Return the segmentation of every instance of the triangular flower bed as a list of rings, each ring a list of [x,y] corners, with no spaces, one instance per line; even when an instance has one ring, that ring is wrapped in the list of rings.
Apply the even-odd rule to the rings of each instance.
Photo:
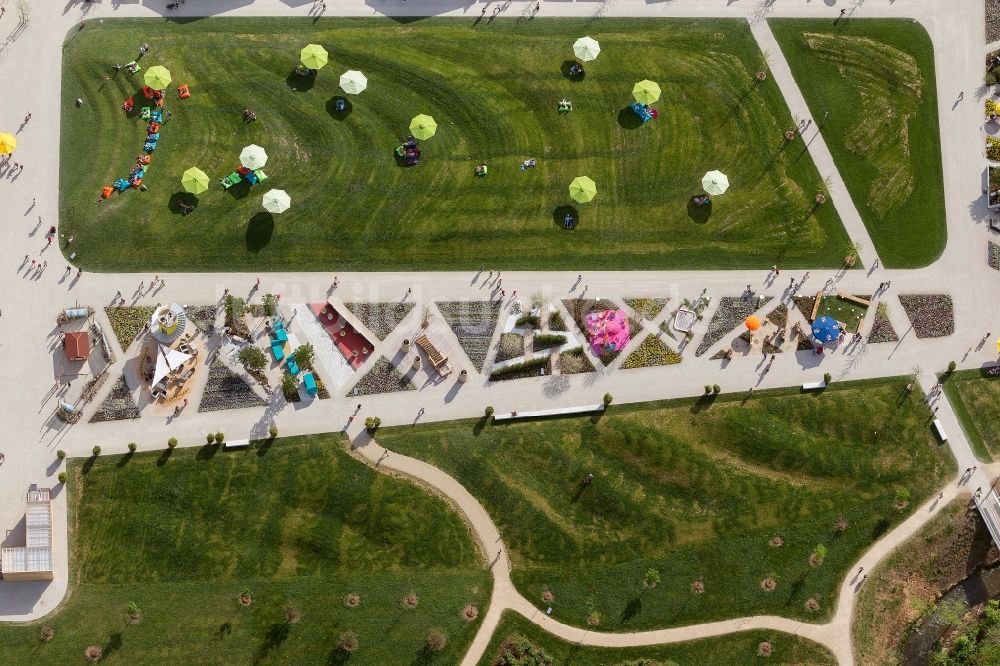
[[[415,384],[398,370],[383,356],[378,358],[370,370],[359,380],[348,394],[348,396],[367,395],[404,391],[416,390]]]
[[[215,322],[218,310],[216,306],[210,305],[208,306],[185,306],[184,310],[188,320],[201,331],[207,334],[213,333],[215,329]]]
[[[576,299],[563,299],[563,303],[585,340],[587,336],[586,316],[592,313],[622,309],[613,301],[606,299],[592,299],[578,298]],[[621,350],[605,352],[598,357],[606,367],[620,355]],[[628,320],[630,333],[630,338],[635,338],[642,330],[641,324],[629,316]]]
[[[655,335],[650,334],[641,342],[635,350],[628,355],[620,367],[624,369],[670,365],[680,363],[682,359],[681,355]]]
[[[768,303],[773,298],[769,296],[762,299],[754,297],[722,297],[709,325],[706,333],[696,352],[696,356],[700,356],[712,346],[743,323],[747,317]]]
[[[455,302],[437,302],[437,308],[456,336],[461,347],[472,363],[477,371],[481,371],[488,355],[490,343],[496,328],[502,306],[501,301],[459,301]]]
[[[899,300],[911,323],[917,338],[930,338],[947,336],[954,333],[954,315],[952,299],[948,294],[900,294]]]
[[[880,303],[877,308],[867,342],[871,343],[898,342],[899,338],[888,316],[888,309],[885,303]]]
[[[136,403],[131,394],[123,375],[116,383],[100,407],[93,415],[90,420],[91,423],[98,422],[131,419],[139,418],[140,414]]]
[[[216,360],[210,367],[208,379],[198,408],[198,412],[204,412],[253,407],[261,407],[266,406],[266,402],[255,393],[247,382],[220,361]]]
[[[663,309],[670,300],[666,298],[624,298],[623,302],[635,311],[636,316],[644,318],[649,321],[653,320]]]
[[[345,303],[345,307],[369,330],[380,340],[385,339],[412,310],[415,304],[411,302],[356,302],[354,303]]]

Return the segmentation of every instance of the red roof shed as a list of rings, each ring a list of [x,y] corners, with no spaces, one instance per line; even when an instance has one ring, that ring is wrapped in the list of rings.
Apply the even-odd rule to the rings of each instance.
[[[89,334],[86,332],[65,332],[63,341],[64,349],[67,360],[72,361],[86,360],[89,356],[90,343]]]

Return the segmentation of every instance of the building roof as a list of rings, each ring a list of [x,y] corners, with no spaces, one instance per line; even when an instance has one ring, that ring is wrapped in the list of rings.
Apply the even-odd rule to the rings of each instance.
[[[86,332],[66,332],[64,335],[64,347],[66,358],[71,361],[82,360],[86,360],[89,356],[90,343],[89,334]]]

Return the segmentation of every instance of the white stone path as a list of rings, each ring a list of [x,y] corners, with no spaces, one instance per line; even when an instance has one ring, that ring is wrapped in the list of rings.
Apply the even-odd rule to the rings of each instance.
[[[458,353],[451,354],[456,371],[469,368],[472,379],[462,386],[453,377],[415,392],[365,397],[361,417],[346,430],[358,443],[365,443],[358,424],[367,415],[379,415],[386,425],[410,423],[421,406],[425,421],[479,416],[487,403],[501,410],[593,404],[607,391],[622,403],[700,394],[703,384],[720,383],[725,391],[785,386],[818,379],[827,370],[838,380],[909,374],[919,365],[924,388],[951,358],[968,368],[996,361],[991,342],[1000,332],[995,303],[986,296],[1000,281],[985,265],[986,211],[982,193],[984,167],[979,96],[984,48],[982,0],[855,0],[851,3],[796,0],[675,0],[663,3],[619,0],[610,2],[542,2],[541,16],[720,16],[748,18],[762,47],[771,53],[771,70],[794,116],[811,118],[763,18],[782,16],[836,18],[842,5],[855,17],[913,17],[923,24],[934,41],[948,232],[948,248],[933,266],[911,271],[815,271],[802,293],[818,289],[831,277],[836,288],[859,294],[884,280],[893,280],[887,299],[902,343],[860,347],[854,354],[834,353],[820,362],[809,355],[785,354],[763,379],[751,359],[738,359],[725,369],[688,349],[681,365],[625,371],[600,369],[593,375],[487,384]],[[54,419],[54,315],[59,308],[82,302],[101,310],[118,288],[127,294],[139,280],[150,281],[151,275],[86,274],[81,278],[63,277],[65,262],[56,249],[46,249],[41,233],[57,219],[59,114],[61,90],[59,45],[81,18],[199,14],[209,8],[221,15],[305,16],[313,5],[297,0],[189,0],[179,12],[165,12],[166,0],[92,5],[31,1],[28,27],[18,30],[12,1],[0,23],[0,70],[0,128],[17,128],[28,111],[34,116],[20,134],[16,158],[27,166],[17,178],[0,177],[5,242],[0,247],[0,264],[12,271],[0,295],[0,380],[6,461],[0,468],[0,524],[9,529],[22,519],[27,482],[55,486],[56,580],[51,583],[0,583],[0,620],[30,620],[52,612],[67,591],[66,498],[54,478],[62,468],[54,459],[56,447],[78,457],[99,442],[106,453],[122,452],[131,440],[143,449],[162,448],[167,437],[176,435],[183,445],[200,444],[205,431],[222,429],[235,438],[260,426],[261,409],[199,414],[193,411],[157,427],[155,418],[62,428]],[[850,624],[855,596],[850,579],[843,583],[834,620],[819,626],[776,617],[755,617],[648,632],[609,635],[561,625],[540,613],[510,585],[506,553],[494,564],[495,590],[484,623],[463,663],[475,664],[505,608],[512,608],[565,639],[596,645],[632,645],[692,639],[756,627],[797,633],[830,647],[842,664],[851,664]],[[596,297],[669,296],[673,305],[706,287],[714,297],[739,294],[747,282],[763,293],[781,297],[785,282],[766,287],[761,271],[586,273],[578,286],[575,271],[504,273],[504,288],[525,295],[540,291],[553,300],[587,291]],[[340,274],[340,292],[352,292],[350,300],[397,300],[410,287],[419,307],[432,300],[487,298],[490,289],[467,273]],[[465,489],[438,469],[393,453],[381,463],[413,476],[451,497],[467,518],[491,561],[500,538],[489,516]],[[896,293],[949,292],[955,299],[956,334],[938,341],[915,339],[895,298]],[[347,16],[437,14],[475,19],[483,5],[444,0],[338,0],[327,11]],[[345,428],[356,401],[337,396],[302,409],[284,408],[273,417],[284,435],[322,432]],[[251,286],[257,276],[250,274],[165,275],[168,287],[139,302],[171,300],[195,304],[219,299],[225,287]],[[820,173],[833,179],[831,197],[851,237],[862,240],[864,263],[871,266],[875,253],[820,136],[808,146]],[[284,303],[324,301],[332,274],[279,273],[262,275],[261,292],[281,293]],[[931,502],[878,542],[859,561],[868,570],[924,523],[939,504]],[[945,423],[960,471],[977,464],[946,400],[937,414]],[[44,257],[51,264],[39,279],[27,279],[18,267],[25,254]],[[981,465],[966,487],[987,486],[1000,467]],[[396,330],[376,350],[391,357],[405,332]],[[372,461],[380,457],[378,445],[367,442],[357,450]],[[530,3],[513,3],[504,16],[519,16]],[[987,331],[993,334],[984,348],[968,352]],[[945,491],[945,502],[963,489],[952,483]],[[711,315],[695,328],[697,344]]]

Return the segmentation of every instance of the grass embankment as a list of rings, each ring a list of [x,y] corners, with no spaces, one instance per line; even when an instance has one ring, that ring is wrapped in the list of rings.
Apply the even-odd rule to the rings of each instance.
[[[0,663],[77,663],[88,645],[101,646],[106,663],[340,663],[347,655],[336,648],[340,635],[353,630],[361,646],[350,657],[350,664],[409,663],[423,654],[434,663],[458,663],[480,623],[460,617],[466,603],[476,604],[481,619],[492,588],[464,522],[442,501],[406,481],[382,475],[347,455],[337,434],[281,440],[236,453],[212,449],[176,449],[168,457],[155,453],[70,462],[72,593],[53,617],[25,626],[0,626]],[[442,629],[450,641],[443,651],[429,656],[423,648],[430,628]],[[129,624],[125,607],[132,601],[142,610],[141,624]],[[38,639],[43,624],[55,628],[54,639],[44,643]],[[236,598],[246,589],[255,595],[249,608],[241,606]],[[404,608],[401,600],[412,591],[419,597],[416,608]],[[350,609],[344,602],[349,593],[360,594],[360,605]],[[299,621],[289,621],[286,612],[299,611]]]
[[[987,377],[979,370],[965,370],[951,373],[943,382],[944,391],[958,418],[977,458],[981,461],[988,463],[993,461],[994,456],[1000,456],[1000,382],[998,377]]]
[[[695,623],[756,614],[777,614],[817,622],[831,617],[839,584],[860,553],[897,523],[956,471],[949,450],[937,444],[929,431],[930,414],[919,393],[906,393],[907,378],[834,385],[819,395],[803,395],[792,389],[765,392],[744,403],[736,396],[616,406],[600,417],[581,417],[489,425],[471,421],[379,430],[379,442],[389,448],[430,462],[454,476],[480,500],[499,525],[513,563],[512,577],[519,590],[542,610],[552,605],[556,619],[578,626],[597,618],[596,630],[624,631]],[[662,582],[646,590],[642,581],[650,567],[659,571]],[[810,566],[810,556],[821,543],[827,551],[821,566]],[[909,504],[900,511],[895,505],[902,488],[909,493]],[[762,581],[773,578],[777,589],[764,591]],[[589,472],[595,475],[592,485],[582,483]],[[812,598],[819,608],[806,608]]]
[[[866,19],[836,22],[807,19],[770,19],[769,23],[806,101],[885,267],[912,268],[930,264],[943,252],[947,238],[933,45],[925,29],[916,20]]]
[[[629,660],[653,660],[659,664],[677,664],[681,666],[700,666],[706,664],[725,664],[729,666],[757,666],[761,663],[796,664],[809,664],[813,666],[835,666],[837,660],[825,647],[800,637],[773,631],[749,631],[681,643],[629,648],[601,648],[582,646],[561,640],[511,611],[505,611],[495,634],[479,666],[491,666],[502,648],[504,641],[516,636],[527,638],[535,646],[552,657],[552,663],[561,666],[622,666]],[[763,642],[768,642],[772,651],[766,659],[758,654]]]
[[[471,20],[433,19],[402,23],[389,19],[210,18],[197,21],[107,20],[74,33],[63,51],[60,232],[75,237],[76,261],[87,270],[337,270],[474,269],[487,257],[497,269],[615,269],[837,266],[847,252],[848,238],[832,205],[810,210],[821,179],[807,153],[780,147],[781,132],[793,121],[774,81],[754,82],[762,55],[745,21],[626,19],[499,20],[473,27]],[[143,74],[112,73],[112,64],[130,61],[144,40],[152,48],[139,64],[166,66],[174,77],[166,95],[173,117],[164,126],[145,181],[149,191],[127,191],[97,205],[102,187],[127,174],[145,139],[146,122],[120,109],[123,99],[139,94]],[[216,182],[237,168],[241,148],[254,142],[267,150],[269,183],[223,190]],[[430,113],[438,123],[437,135],[422,143],[421,164],[407,169],[393,155],[415,114]],[[629,108],[634,83],[649,77],[663,88],[658,118],[643,126]],[[579,82],[564,76],[575,39],[589,32],[604,48]],[[180,215],[181,173],[190,166],[199,166],[213,179],[193,213]],[[312,41],[329,49],[330,63],[313,80],[291,76],[301,48]],[[706,171],[727,172],[732,186],[709,207],[688,208]],[[337,113],[338,78],[347,68],[360,70],[368,76],[368,89],[350,97],[349,113]],[[566,188],[580,174],[594,178],[599,192],[591,203],[574,205]],[[262,211],[261,196],[273,187],[289,192],[292,208],[276,217]],[[562,229],[566,206],[575,206],[578,224],[573,232]],[[556,105],[564,97],[574,102],[571,114],[559,115]],[[193,96],[178,101],[175,88],[188,83]],[[491,167],[487,178],[475,178],[474,167],[484,162]],[[538,166],[521,173],[517,167],[527,158],[537,158]],[[246,107],[257,113],[256,122],[242,122]]]

